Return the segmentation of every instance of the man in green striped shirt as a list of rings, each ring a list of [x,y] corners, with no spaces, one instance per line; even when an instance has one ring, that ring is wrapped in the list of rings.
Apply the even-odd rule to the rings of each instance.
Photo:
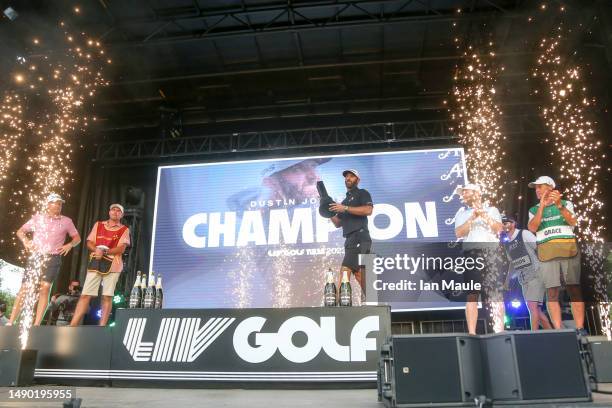
[[[528,185],[534,189],[540,202],[529,209],[529,218],[528,229],[536,234],[538,257],[541,262],[541,273],[547,292],[547,306],[553,325],[557,329],[562,328],[561,311],[558,296],[563,282],[571,300],[571,308],[576,327],[580,333],[585,334],[584,327],[584,305],[580,285],[580,256],[578,252],[575,235],[573,231],[577,221],[572,202],[562,200],[560,192],[555,189],[555,183],[553,179],[547,176],[542,176]]]

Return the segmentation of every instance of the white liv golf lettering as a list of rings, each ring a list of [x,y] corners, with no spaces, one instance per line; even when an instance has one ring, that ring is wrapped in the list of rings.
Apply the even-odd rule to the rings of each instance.
[[[160,362],[193,362],[234,322],[236,318],[209,318],[202,326],[200,318],[166,318],[162,319],[155,342],[147,342],[142,340],[148,318],[130,318],[125,333],[123,340],[124,345],[134,360],[141,362],[151,361]]]
[[[288,360],[295,363],[304,363],[312,360],[320,353],[321,349],[331,358],[337,361],[366,361],[366,351],[376,351],[376,339],[366,337],[369,333],[379,330],[379,316],[364,317],[355,324],[351,332],[349,346],[339,345],[336,340],[336,328],[335,317],[320,317],[320,324],[305,316],[296,316],[289,319],[280,326],[277,333],[262,333],[261,330],[266,322],[267,318],[255,316],[245,319],[236,328],[233,339],[234,348],[239,357],[250,363],[262,363],[271,358],[277,350]],[[295,346],[292,340],[293,335],[298,332],[306,333],[307,339],[306,344],[300,347]],[[254,340],[255,347],[250,344],[248,339],[251,333],[255,333]]]

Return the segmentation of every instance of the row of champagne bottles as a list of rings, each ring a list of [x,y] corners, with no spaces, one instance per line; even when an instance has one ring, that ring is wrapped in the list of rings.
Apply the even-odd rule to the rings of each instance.
[[[342,280],[338,292],[335,280],[335,273],[329,268],[327,274],[327,280],[324,289],[324,306],[332,307],[335,306],[352,306],[352,290],[348,275],[347,270],[343,270]]]
[[[147,275],[138,271],[136,279],[130,295],[129,304],[129,308],[150,308],[161,309],[163,305],[163,296],[162,279],[161,274],[158,274],[157,280],[155,280],[155,275],[150,271],[147,284]]]
[[[151,271],[147,280],[147,275],[138,271],[130,296],[129,303],[129,308],[150,308],[161,309],[163,305],[163,291],[161,274],[159,274],[156,282],[154,274]],[[334,273],[330,268],[327,273],[327,281],[324,290],[324,306],[352,306],[352,290],[348,276],[347,271],[343,271],[339,292],[336,285]]]

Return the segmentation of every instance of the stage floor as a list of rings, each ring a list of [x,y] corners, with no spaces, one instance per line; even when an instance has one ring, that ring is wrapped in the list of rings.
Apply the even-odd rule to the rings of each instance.
[[[206,407],[233,407],[266,408],[275,407],[282,408],[286,407],[297,408],[305,407],[330,408],[346,407],[357,408],[382,408],[383,404],[377,402],[375,389],[331,390],[256,390],[234,389],[167,389],[100,387],[77,387],[77,397],[82,399],[82,408],[110,408],[114,407],[129,408],[193,407],[197,406]],[[594,403],[576,403],[542,404],[535,405],[540,408],[551,407],[612,407],[612,394],[593,393]],[[19,407],[30,406],[24,403],[10,403],[0,402],[0,407]],[[606,392],[612,393],[612,384],[601,384],[600,389]],[[61,406],[57,402],[46,404],[37,403],[31,406]],[[525,407],[525,405],[503,405],[503,407]],[[0,401],[6,401],[5,395],[1,395]],[[41,385],[31,388],[43,388]],[[44,386],[47,389],[54,386]]]

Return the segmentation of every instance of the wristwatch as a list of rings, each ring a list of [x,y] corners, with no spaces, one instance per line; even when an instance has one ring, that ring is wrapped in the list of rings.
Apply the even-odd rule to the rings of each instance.
[[[349,206],[346,206],[345,204],[344,211],[345,213],[348,212]]]

